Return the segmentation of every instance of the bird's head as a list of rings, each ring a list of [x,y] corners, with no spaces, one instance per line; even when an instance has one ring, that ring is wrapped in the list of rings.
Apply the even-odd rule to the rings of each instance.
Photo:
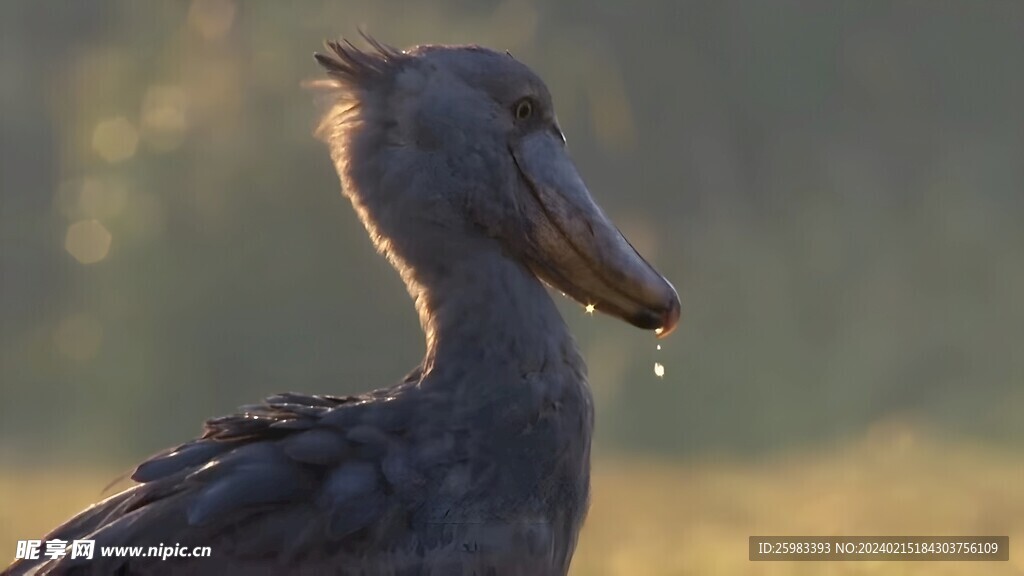
[[[330,78],[320,85],[333,89],[337,99],[321,125],[319,134],[329,143],[345,189],[376,245],[402,269],[411,246],[403,247],[397,239],[410,229],[459,242],[477,236],[495,241],[505,253],[521,261],[541,279],[581,303],[665,336],[674,329],[681,313],[677,291],[631,245],[595,203],[569,155],[547,87],[532,70],[508,54],[474,46],[423,46],[402,52],[367,38],[373,49],[361,50],[348,43],[328,42],[329,54],[315,54]],[[435,249],[446,249],[443,240]]]

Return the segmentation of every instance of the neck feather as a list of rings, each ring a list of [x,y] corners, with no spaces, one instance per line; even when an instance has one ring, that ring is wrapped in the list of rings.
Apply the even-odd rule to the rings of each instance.
[[[522,374],[543,371],[564,361],[582,365],[570,334],[546,288],[527,267],[507,255],[493,239],[478,237],[431,241],[431,233],[422,235],[398,257],[392,259],[402,274],[410,294],[415,301],[427,342],[425,369],[454,368],[460,371],[479,369],[489,371],[512,370]]]

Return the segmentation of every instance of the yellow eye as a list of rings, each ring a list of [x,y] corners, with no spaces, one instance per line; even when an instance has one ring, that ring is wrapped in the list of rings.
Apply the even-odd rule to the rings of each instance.
[[[514,107],[514,114],[516,119],[521,121],[528,119],[533,115],[534,109],[533,104],[527,97],[517,102]]]

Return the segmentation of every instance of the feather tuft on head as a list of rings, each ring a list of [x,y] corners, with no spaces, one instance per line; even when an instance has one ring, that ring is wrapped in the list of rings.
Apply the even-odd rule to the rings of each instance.
[[[344,125],[358,120],[361,104],[367,100],[373,92],[385,92],[398,70],[413,57],[398,49],[382,43],[361,30],[360,35],[369,45],[369,49],[360,49],[347,39],[325,41],[326,53],[314,52],[314,58],[327,72],[328,78],[305,83],[305,87],[328,93],[328,109],[316,131],[317,136],[326,141],[340,135],[338,130]]]
[[[373,84],[389,77],[398,66],[409,57],[401,51],[378,41],[361,30],[360,34],[372,49],[363,51],[346,39],[327,41],[325,45],[329,54],[315,53],[314,58],[327,72],[329,77],[336,81],[336,87],[359,90],[371,88]]]

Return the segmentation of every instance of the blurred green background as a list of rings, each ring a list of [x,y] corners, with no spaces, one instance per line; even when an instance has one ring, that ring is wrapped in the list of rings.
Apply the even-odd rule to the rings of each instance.
[[[507,0],[236,2],[231,0],[58,2],[15,1],[0,3],[0,560],[13,554],[14,539],[34,537],[94,499],[110,479],[140,457],[196,435],[203,419],[282,390],[345,394],[391,384],[419,361],[423,346],[416,317],[396,274],[376,255],[340,190],[324,146],[311,136],[319,110],[301,83],[320,76],[311,55],[327,37],[356,36],[360,26],[388,44],[477,43],[510,51],[547,79],[575,159],[593,194],[633,243],[680,289],[684,310],[682,327],[657,350],[651,336],[567,302],[562,307],[588,360],[598,413],[594,505],[574,568],[574,574],[838,573],[1024,573],[1024,170],[1024,2],[567,1]],[[1011,534],[1011,562],[997,565],[749,564],[746,537],[752,534],[878,534]]]

